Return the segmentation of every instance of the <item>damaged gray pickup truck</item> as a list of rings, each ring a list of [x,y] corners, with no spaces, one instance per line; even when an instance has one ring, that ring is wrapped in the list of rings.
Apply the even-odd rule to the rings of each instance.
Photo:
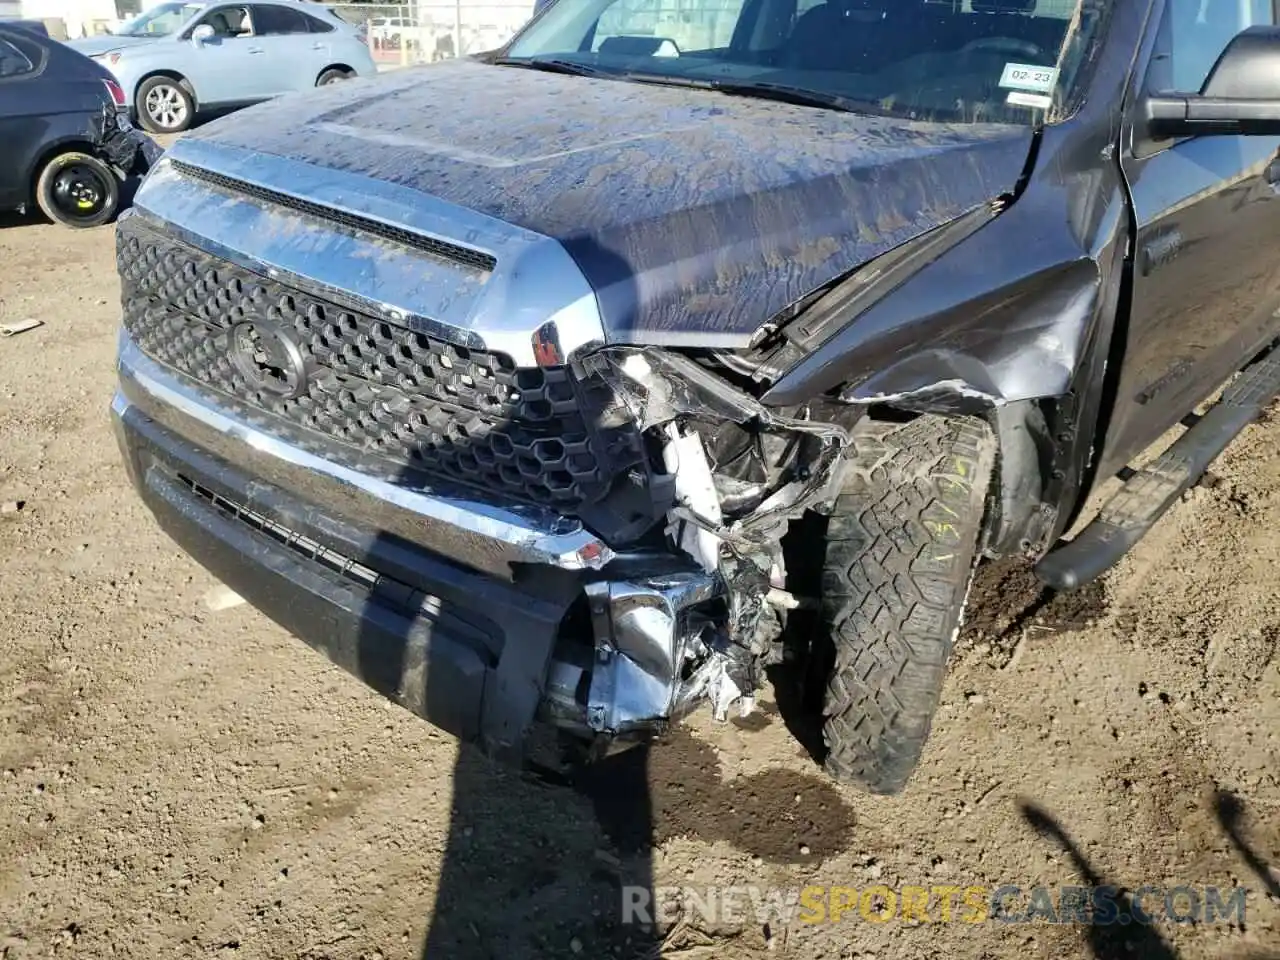
[[[786,662],[804,679],[833,777],[884,793],[904,787],[924,747],[975,568],[981,559],[1023,555],[1053,589],[1079,586],[1116,562],[1280,389],[1280,363],[1267,352],[1280,333],[1280,39],[1271,2],[1159,0],[690,0],[674,18],[650,0],[553,2],[499,52],[289,97],[208,125],[167,151],[117,229],[123,310],[115,420],[131,479],[164,529],[208,569],[275,620],[398,703],[501,756],[523,758],[548,730],[595,753],[654,734],[704,700],[718,717],[749,709],[770,665]],[[1088,494],[1182,420],[1189,428],[1066,542]],[[781,544],[802,525],[803,577]],[[1190,415],[1228,382],[1207,415]]]

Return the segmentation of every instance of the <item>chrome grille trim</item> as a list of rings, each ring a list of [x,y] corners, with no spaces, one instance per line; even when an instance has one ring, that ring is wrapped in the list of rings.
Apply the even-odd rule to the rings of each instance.
[[[122,331],[118,359],[120,387],[112,406],[115,417],[122,418],[132,409],[201,450],[238,469],[357,524],[387,532],[473,568],[510,579],[512,563],[541,563],[570,570],[601,569],[614,557],[614,551],[578,521],[535,508],[515,508],[442,492],[424,485],[409,485],[371,471],[366,465],[315,452],[263,428],[241,413],[218,405],[147,357]]]
[[[559,355],[567,362],[606,341],[595,293],[568,252],[555,240],[411,189],[372,178],[202,140],[198,135],[178,141],[146,178],[123,222],[136,215],[164,232],[250,270],[456,344],[509,354],[519,366],[537,366],[534,342],[552,332]],[[180,173],[177,164],[284,197],[421,237],[465,247],[494,258],[492,271],[434,256],[370,233],[324,220]]]

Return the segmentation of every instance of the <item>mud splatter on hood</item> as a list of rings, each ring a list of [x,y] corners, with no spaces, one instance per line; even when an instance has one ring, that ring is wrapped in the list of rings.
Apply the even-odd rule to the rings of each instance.
[[[597,291],[610,340],[619,342],[726,343],[743,340],[785,305],[882,252],[1012,189],[1027,160],[1032,131],[1011,126],[921,124],[757,100],[702,90],[563,76],[464,61],[404,70],[372,82],[355,81],[301,97],[286,97],[202,129],[194,136],[392,182],[556,238],[569,250]]]

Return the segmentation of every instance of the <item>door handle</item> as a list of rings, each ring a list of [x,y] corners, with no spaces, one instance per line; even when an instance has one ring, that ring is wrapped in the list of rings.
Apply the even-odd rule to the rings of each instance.
[[[265,52],[263,48],[250,47],[247,52],[252,55],[255,54],[261,54]]]
[[[312,49],[318,51],[324,50],[327,46],[321,42],[317,42],[313,44]]]

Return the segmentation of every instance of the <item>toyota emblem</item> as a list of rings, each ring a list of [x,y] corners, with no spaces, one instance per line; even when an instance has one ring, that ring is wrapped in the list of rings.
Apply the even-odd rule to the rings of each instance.
[[[292,398],[307,392],[307,365],[300,346],[290,336],[273,325],[255,321],[246,321],[236,325],[231,332],[230,358],[236,368],[252,387],[286,398]]]

